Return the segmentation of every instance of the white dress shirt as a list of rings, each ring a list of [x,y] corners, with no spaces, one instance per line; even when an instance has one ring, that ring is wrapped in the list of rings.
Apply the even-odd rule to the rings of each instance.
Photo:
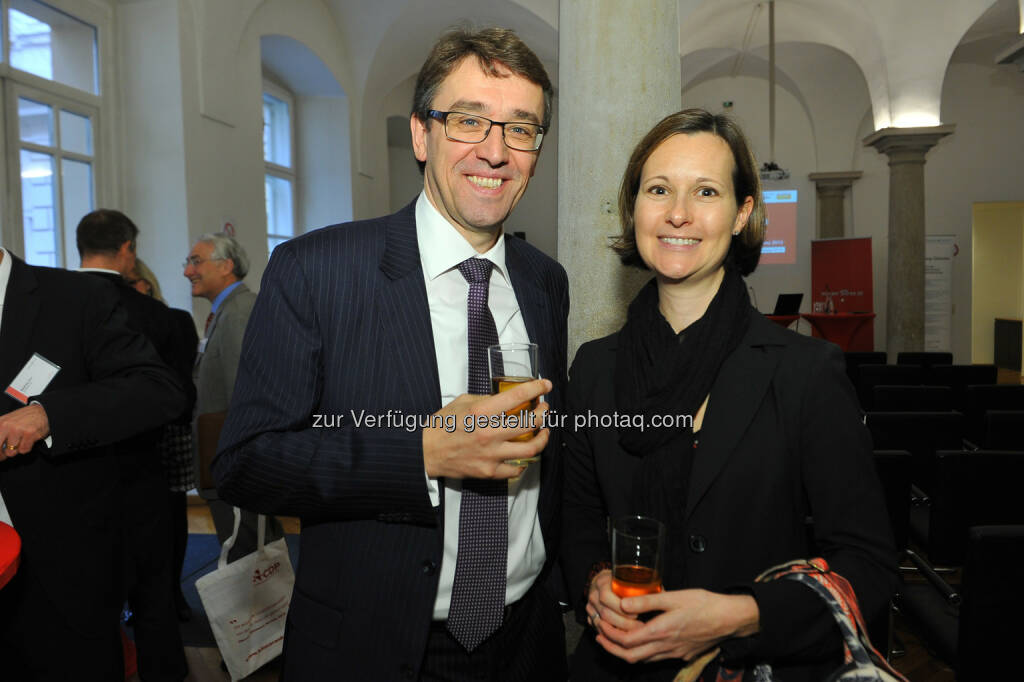
[[[488,304],[495,322],[500,343],[526,342],[530,340],[506,267],[504,236],[500,237],[494,247],[484,254],[479,254],[421,193],[416,205],[417,240],[426,287],[441,393],[441,405],[447,404],[468,389],[468,337],[467,304],[469,285],[456,266],[470,257],[482,257],[494,264],[489,284]],[[527,592],[540,572],[545,560],[545,551],[538,513],[541,462],[528,465],[522,476],[508,483],[508,503],[509,507],[506,605],[515,602]],[[444,478],[444,548],[438,589],[433,614],[434,620],[445,620],[448,615],[457,556],[462,480]],[[427,484],[431,500],[436,507],[439,503],[439,480],[428,478]]]
[[[5,249],[0,248],[0,329],[2,329],[4,304],[5,300],[7,287],[11,272],[12,266],[12,258]],[[0,521],[12,526],[13,524],[1,493],[0,493]],[[7,387],[0,387],[1,390]]]

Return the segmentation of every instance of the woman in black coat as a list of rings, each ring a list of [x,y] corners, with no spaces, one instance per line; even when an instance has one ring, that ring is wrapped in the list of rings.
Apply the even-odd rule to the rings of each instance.
[[[720,668],[751,669],[759,663],[771,663],[777,681],[820,680],[843,661],[839,631],[822,601],[806,587],[790,581],[753,582],[763,570],[794,559],[824,556],[833,570],[850,581],[868,620],[885,610],[898,576],[883,497],[873,468],[870,440],[837,347],[775,326],[751,308],[742,276],[755,270],[764,236],[764,209],[757,169],[742,132],[728,118],[688,109],[665,118],[636,146],[625,173],[618,201],[624,230],[615,247],[624,263],[651,269],[655,276],[630,304],[626,325],[616,334],[582,345],[570,372],[567,427],[563,567],[582,618],[590,625],[573,658],[573,680],[671,680],[685,664],[717,648],[721,650],[700,678],[713,681]],[[668,527],[661,593],[621,599],[612,592],[607,518],[646,513]]]

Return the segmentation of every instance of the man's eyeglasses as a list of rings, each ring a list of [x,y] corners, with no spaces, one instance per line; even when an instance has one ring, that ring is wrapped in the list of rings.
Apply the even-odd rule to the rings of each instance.
[[[504,144],[511,149],[523,151],[535,151],[540,149],[545,130],[544,126],[526,122],[506,122],[494,121],[484,117],[455,111],[447,111],[429,110],[428,116],[443,122],[446,136],[453,141],[468,143],[479,143],[484,141],[493,125],[501,126]]]
[[[183,269],[189,266],[197,267],[201,264],[208,261],[217,261],[224,260],[224,258],[220,258],[214,257],[203,259],[196,255],[193,255],[186,258],[182,265]]]

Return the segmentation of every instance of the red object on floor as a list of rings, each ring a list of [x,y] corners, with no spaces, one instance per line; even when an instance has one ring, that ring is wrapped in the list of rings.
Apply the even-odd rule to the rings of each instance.
[[[5,523],[0,522],[0,588],[4,587],[16,573],[20,562],[20,554],[21,544],[20,537],[14,529]]]
[[[123,654],[125,670],[125,679],[129,678],[137,673],[137,654],[136,647],[133,641],[128,637],[122,624],[120,627],[120,631],[123,648]]]

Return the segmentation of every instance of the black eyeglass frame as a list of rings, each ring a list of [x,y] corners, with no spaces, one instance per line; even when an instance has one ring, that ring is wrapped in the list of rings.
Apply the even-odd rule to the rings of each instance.
[[[492,127],[496,125],[501,126],[503,143],[509,148],[518,151],[534,152],[540,150],[546,130],[545,126],[527,121],[497,121],[472,113],[457,111],[428,110],[428,117],[441,121],[444,127],[447,138],[454,141],[469,144],[478,144],[485,141]],[[460,140],[449,133],[447,127],[447,117],[452,114],[457,114],[489,122],[482,138],[477,141]],[[527,125],[538,128],[537,147],[530,149],[512,146],[506,136],[505,126],[510,124]]]

